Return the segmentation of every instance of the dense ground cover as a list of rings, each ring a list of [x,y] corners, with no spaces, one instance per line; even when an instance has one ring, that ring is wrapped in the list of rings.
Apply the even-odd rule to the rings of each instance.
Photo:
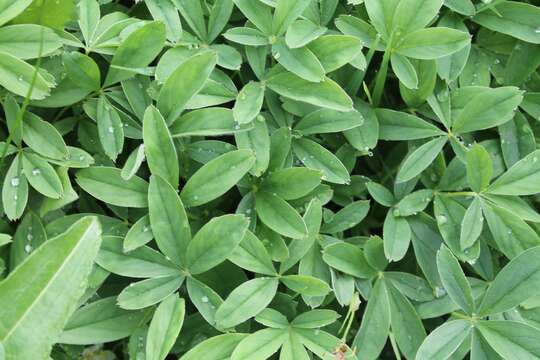
[[[78,359],[197,360],[419,359],[540,359],[540,152],[537,137],[540,133],[540,5],[539,1],[465,0],[150,0],[136,2],[103,0],[0,0],[0,97],[3,113],[0,129],[0,171],[2,178],[0,233],[0,360]]]

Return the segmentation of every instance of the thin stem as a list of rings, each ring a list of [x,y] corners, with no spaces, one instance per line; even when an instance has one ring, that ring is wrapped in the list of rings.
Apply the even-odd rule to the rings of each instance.
[[[368,68],[370,64],[376,49],[380,42],[380,38],[378,35],[374,40],[366,56],[366,70],[360,70],[354,73],[353,77],[349,83],[347,90],[350,95],[354,97],[358,92],[363,82]]]
[[[45,28],[41,27],[40,32],[40,40],[38,52],[38,56],[36,62],[29,89],[17,114],[15,124],[13,130],[14,131],[10,131],[3,150],[2,154],[0,157],[0,169],[2,166],[5,158],[7,154],[8,148],[13,139],[13,133],[17,133],[22,124],[23,118],[30,101],[31,96],[36,83],[39,70],[41,65],[43,49],[44,37],[44,29]],[[43,11],[43,2],[40,7],[40,12],[39,25],[42,21]],[[22,142],[17,145],[20,152],[22,149]]]
[[[389,63],[394,33],[392,33],[386,47],[380,67],[377,75],[374,89],[373,94],[373,105],[378,108],[382,95],[382,94],[386,80],[388,69],[388,63]]]

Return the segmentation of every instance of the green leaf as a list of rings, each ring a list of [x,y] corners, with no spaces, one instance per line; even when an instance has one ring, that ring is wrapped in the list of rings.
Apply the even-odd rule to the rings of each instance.
[[[276,36],[280,36],[284,34],[293,21],[297,19],[303,12],[311,2],[311,0],[302,0],[294,2],[291,2],[287,0],[277,0],[272,24],[272,33]]]
[[[437,266],[442,283],[448,294],[451,299],[464,310],[467,314],[472,315],[475,310],[475,306],[473,297],[471,287],[457,260],[449,249],[443,245],[437,253]]]
[[[295,239],[305,238],[308,235],[306,225],[301,217],[294,208],[276,194],[264,191],[260,191],[255,194],[255,205],[258,216],[263,223],[271,229],[282,235]]]
[[[324,296],[328,294],[331,290],[328,284],[321,280],[314,277],[303,275],[285,275],[280,278],[280,281],[293,291],[300,294],[310,296]]]
[[[85,217],[77,222],[64,233],[46,242],[4,280],[0,284],[0,300],[2,312],[3,325],[0,331],[0,336],[7,358],[43,358],[47,356],[70,315],[75,311],[79,297],[83,294],[91,267],[100,245],[101,233],[99,222],[96,217]]]
[[[270,139],[268,127],[263,116],[257,116],[257,121],[253,121],[253,128],[244,132],[238,132],[234,134],[236,143],[238,149],[252,150],[255,156],[255,163],[249,172],[253,175],[257,177],[261,176],[267,169],[270,161]]]
[[[239,124],[246,124],[251,122],[259,113],[261,109],[264,97],[265,86],[260,83],[251,81],[243,87],[243,88],[239,93],[233,109],[234,120]]]
[[[337,233],[351,228],[355,226],[363,220],[366,216],[370,208],[370,204],[369,200],[358,200],[347,205],[340,210],[332,217],[330,221],[325,223],[322,227],[321,232],[328,233]]]
[[[90,91],[96,91],[100,89],[101,85],[101,74],[98,66],[92,58],[78,52],[72,52],[70,53],[64,53],[62,57],[67,76],[72,82],[76,83],[78,87]]]
[[[373,198],[377,202],[383,206],[390,207],[394,204],[395,200],[394,196],[387,188],[380,184],[373,182],[366,183],[366,187],[369,193]]]
[[[387,290],[384,279],[378,279],[370,293],[367,306],[362,319],[360,327],[353,341],[352,347],[363,348],[362,352],[361,359],[377,359],[386,344],[388,333],[390,326],[390,308]]]
[[[411,62],[404,56],[392,52],[391,59],[391,63],[392,69],[400,81],[403,85],[410,89],[416,89],[418,85],[418,77],[415,69]]]
[[[495,351],[504,358],[513,358],[534,359],[540,357],[540,350],[536,340],[540,335],[540,330],[532,326],[520,322],[510,321],[479,321],[478,328],[481,334]]]
[[[181,200],[175,189],[165,179],[153,174],[150,178],[150,184],[148,190],[148,206],[150,223],[152,228],[152,233],[160,250],[176,264],[184,264],[186,251],[191,239],[191,231],[187,215]]]
[[[40,56],[39,50],[41,45],[41,55],[45,56],[50,54],[62,46],[62,44],[59,37],[50,29],[43,26],[31,24],[23,24],[19,25],[13,25],[0,28],[0,50],[1,52],[10,54],[22,60],[36,58]]]
[[[5,176],[2,189],[2,197],[3,209],[5,213],[10,220],[15,220],[21,217],[27,204],[28,196],[28,182],[23,171],[22,162],[22,156],[17,155],[13,160]]]
[[[188,207],[199,206],[217,198],[225,193],[233,187],[251,168],[255,162],[255,158],[252,151],[243,149],[229,152],[218,157],[212,160],[206,164],[191,176],[183,188],[180,195],[184,204]]]
[[[97,264],[109,271],[123,276],[139,278],[174,276],[181,276],[180,270],[171,262],[166,259],[162,254],[146,246],[142,246],[128,253],[124,253],[122,243],[122,239],[118,237],[110,236],[104,239],[102,246],[96,260]]]
[[[200,39],[205,40],[207,36],[207,31],[205,22],[203,9],[199,1],[172,0],[173,4],[179,9],[184,19],[188,24],[191,29]]]
[[[232,0],[216,0],[211,9],[209,18],[208,23],[208,42],[210,43],[216,39],[220,34],[223,29],[227,24],[233,10],[234,5]]]
[[[174,275],[172,276],[156,277],[132,283],[119,294],[117,300],[119,306],[124,309],[131,310],[141,309],[153,305],[162,301],[178,289],[182,284],[185,278],[181,276]]]
[[[493,164],[490,155],[484,147],[475,143],[467,153],[467,179],[471,189],[477,192],[484,191],[488,186],[493,174]]]
[[[216,310],[223,302],[222,298],[212,289],[208,286],[192,277],[187,277],[187,288],[190,299],[197,309],[200,314],[210,325],[215,326],[215,316]]]
[[[401,31],[406,34],[416,30],[422,29],[426,26],[438,15],[439,11],[443,4],[443,0],[434,0],[426,2],[422,0],[411,0],[407,1],[400,1],[395,11],[396,16],[392,25],[399,31]]]
[[[0,25],[2,25],[9,21],[18,15],[26,9],[32,2],[32,0],[2,0],[0,3]]]
[[[180,18],[176,9],[171,1],[167,0],[146,0],[145,3],[152,16],[155,20],[162,21],[166,27],[167,39],[173,42],[178,42],[182,35],[182,27],[181,23]]]
[[[511,119],[514,115],[514,112],[523,99],[523,92],[515,87],[502,87],[483,92],[476,96],[468,103],[454,120],[453,129],[454,133],[465,133],[473,131],[485,129],[500,125]]]
[[[304,135],[309,135],[327,133],[332,133],[344,131],[355,128],[362,125],[364,121],[364,119],[361,113],[356,111],[344,112],[340,112],[328,109],[321,109],[310,113],[301,119],[295,126],[294,130],[298,131]]]
[[[482,214],[482,204],[480,198],[475,197],[467,209],[464,216],[461,224],[460,241],[461,250],[465,250],[473,245],[479,237],[482,232],[484,218]]]
[[[243,239],[249,224],[248,219],[242,215],[225,215],[214,218],[205,224],[196,234],[187,247],[186,265],[191,274],[197,274],[205,272],[225,261]]]
[[[231,360],[262,360],[266,359],[276,352],[281,346],[285,340],[288,334],[288,331],[283,329],[270,329],[264,329],[251,334],[240,342],[232,354]]]
[[[411,193],[402,198],[395,206],[394,213],[396,215],[404,217],[414,215],[424,210],[429,204],[433,198],[433,191],[429,189],[423,189]]]
[[[332,72],[351,62],[360,54],[361,54],[362,44],[361,40],[353,36],[343,35],[323,35],[308,44],[308,48],[312,51],[319,60],[323,67],[325,72],[328,73]]]
[[[248,130],[252,129],[252,124],[248,124],[240,125],[235,121],[232,110],[225,108],[214,107],[210,108],[202,109],[192,111],[183,115],[175,121],[173,123],[170,128],[173,137],[200,136],[220,136]]]
[[[261,274],[270,275],[276,275],[276,271],[272,262],[272,259],[262,242],[251,232],[247,231],[241,242],[231,253],[227,259],[246,270]]]
[[[281,198],[285,200],[291,200],[300,198],[308,194],[320,184],[321,180],[321,174],[319,171],[301,167],[293,167],[289,168],[277,170],[268,175],[263,181],[261,185],[261,189],[269,193],[274,193]]]
[[[167,79],[160,90],[157,105],[158,109],[166,119],[167,124],[170,124],[178,118],[189,102],[203,87],[215,66],[217,61],[216,53],[212,51],[205,51],[191,57],[179,65],[171,74]],[[180,88],[177,84],[183,84]]]
[[[155,107],[149,106],[144,113],[143,124],[143,133],[144,149],[148,165],[152,174],[160,176],[168,182],[172,187],[176,189],[179,183],[179,165],[175,146],[172,138],[164,119]]]
[[[538,150],[531,153],[516,163],[492,183],[486,191],[491,194],[504,195],[531,195],[540,192],[540,189],[538,185],[540,180],[540,164],[539,159],[540,155],[540,151]]]
[[[449,55],[458,51],[466,46],[470,43],[470,35],[465,32],[449,28],[439,27],[432,28],[420,29],[412,32],[404,36],[398,43],[395,50],[398,54],[416,59],[428,60],[440,58]]]
[[[64,192],[61,181],[54,169],[47,161],[34,154],[28,153],[23,153],[22,160],[23,170],[26,178],[32,187],[42,194],[48,197],[57,199],[61,197]]]
[[[245,321],[261,312],[272,300],[277,290],[278,282],[277,278],[256,278],[243,283],[231,292],[225,301],[217,310],[215,319],[218,327],[225,329],[233,327]]]
[[[388,109],[377,109],[376,112],[377,118],[379,122],[379,137],[384,140],[410,140],[427,138],[444,134],[439,128],[413,115]]]
[[[277,40],[279,41],[272,45],[272,53],[274,58],[287,70],[304,80],[311,82],[320,82],[324,80],[325,70],[316,55],[306,47],[296,48],[291,49],[287,47],[284,40]]]
[[[76,174],[76,181],[79,186],[94,197],[100,200],[113,205],[125,207],[143,208],[147,206],[147,201],[148,183],[142,179],[135,176],[128,180],[124,180],[121,176],[121,170],[113,167],[91,167],[79,170]]]
[[[455,353],[459,347],[471,333],[471,323],[465,320],[454,320],[445,323],[430,333],[419,348],[415,359],[422,360],[448,359]]]
[[[143,68],[149,65],[161,51],[165,43],[166,32],[165,25],[161,22],[149,22],[145,25],[134,31],[124,40],[115,52],[111,62],[111,66],[105,80],[104,86],[108,86],[129,78],[133,76],[133,72],[123,69],[125,68],[132,69]]]
[[[316,24],[309,20],[304,19],[300,19],[295,21],[291,24],[287,30],[285,37],[285,42],[289,48],[298,48],[306,45],[317,38],[325,33],[327,29],[324,27]]]
[[[420,346],[425,339],[426,335],[423,325],[419,317],[411,303],[396,289],[391,285],[387,287],[389,297],[390,311],[391,326],[396,342],[404,356],[408,358],[414,358]]]
[[[219,360],[229,358],[234,350],[241,341],[248,336],[247,334],[235,333],[229,333],[227,334],[217,335],[198,344],[180,358],[180,360],[197,360],[203,358],[209,360]]]
[[[124,144],[124,129],[118,112],[112,106],[104,96],[100,96],[98,101],[97,110],[97,122],[99,138],[106,155],[114,161],[121,152]]]
[[[271,8],[259,1],[245,0],[232,0],[238,9],[244,14],[247,19],[266,35],[270,35],[272,32],[272,19]]]
[[[146,360],[164,360],[175,343],[177,337],[183,324],[185,313],[185,301],[173,294],[163,301],[158,307],[155,312],[149,327],[146,342]]]
[[[327,264],[336,269],[347,274],[360,278],[370,278],[375,274],[375,270],[368,264],[362,251],[359,247],[345,242],[340,242],[327,246],[324,250],[323,255],[323,259]]]
[[[112,342],[129,336],[133,330],[145,316],[145,312],[123,310],[117,306],[115,297],[108,297],[93,302],[78,309],[70,318],[59,337],[58,342],[62,344],[90,345],[97,343]]]
[[[50,93],[50,89],[54,86],[54,82],[51,82],[49,73],[42,71],[38,72],[33,66],[10,54],[6,53],[0,52],[0,85],[13,93],[24,97],[28,96],[31,100],[40,100],[46,98]],[[35,73],[35,81],[31,80],[34,78]]]
[[[540,14],[540,9],[536,6],[530,4],[512,1],[505,1],[507,2],[497,4],[496,9],[497,12],[487,11],[480,12],[473,17],[473,21],[488,29],[505,34],[530,43],[540,44],[540,32],[538,32],[538,17]]]
[[[339,314],[332,310],[324,309],[316,309],[309,311],[305,312],[295,317],[291,324],[293,327],[311,329],[315,329],[326,326],[335,322],[339,318]]]
[[[393,211],[389,211],[386,216],[383,226],[384,252],[386,257],[389,261],[399,261],[405,256],[410,244],[411,236],[411,229],[406,219],[394,215]]]
[[[421,173],[433,162],[448,140],[446,136],[442,136],[431,140],[411,152],[403,162],[398,172],[396,180],[398,182],[404,182],[410,180]]]
[[[293,151],[296,156],[306,167],[321,171],[322,173],[322,180],[339,184],[346,184],[350,182],[350,177],[348,171],[340,160],[328,150],[317,143],[311,140],[305,138],[296,139],[293,143]]]
[[[37,153],[43,156],[55,159],[64,159],[68,154],[68,150],[64,141],[60,133],[49,123],[43,120],[34,114],[26,113],[24,121],[23,141],[33,150]]]
[[[540,256],[540,247],[535,247],[521,253],[520,255],[510,261],[499,273],[488,289],[479,308],[480,315],[494,314],[510,310],[531,296],[530,289],[536,289],[540,281],[540,265],[538,260]]]
[[[352,110],[352,101],[350,98],[337,83],[330,79],[326,78],[320,82],[316,83],[312,83],[299,77],[291,72],[281,71],[271,75],[267,80],[267,85],[270,89],[283,96],[291,99],[308,103],[313,105],[340,111],[348,111]]]

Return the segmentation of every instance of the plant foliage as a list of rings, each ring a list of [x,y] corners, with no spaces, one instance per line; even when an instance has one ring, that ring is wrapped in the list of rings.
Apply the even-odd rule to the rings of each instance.
[[[3,112],[0,127],[0,360],[70,360],[74,359],[191,360],[351,360],[540,359],[540,61],[540,3],[536,0],[157,0],[0,0],[0,101]]]

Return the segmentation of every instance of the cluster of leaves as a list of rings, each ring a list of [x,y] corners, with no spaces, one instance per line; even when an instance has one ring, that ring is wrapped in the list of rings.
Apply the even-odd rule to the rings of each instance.
[[[540,152],[537,148],[540,123],[540,5],[537,0],[146,0],[137,2],[102,0],[0,0],[0,98],[3,110],[0,150],[1,197],[0,246],[0,360],[53,359],[213,360],[406,359],[540,359]]]

